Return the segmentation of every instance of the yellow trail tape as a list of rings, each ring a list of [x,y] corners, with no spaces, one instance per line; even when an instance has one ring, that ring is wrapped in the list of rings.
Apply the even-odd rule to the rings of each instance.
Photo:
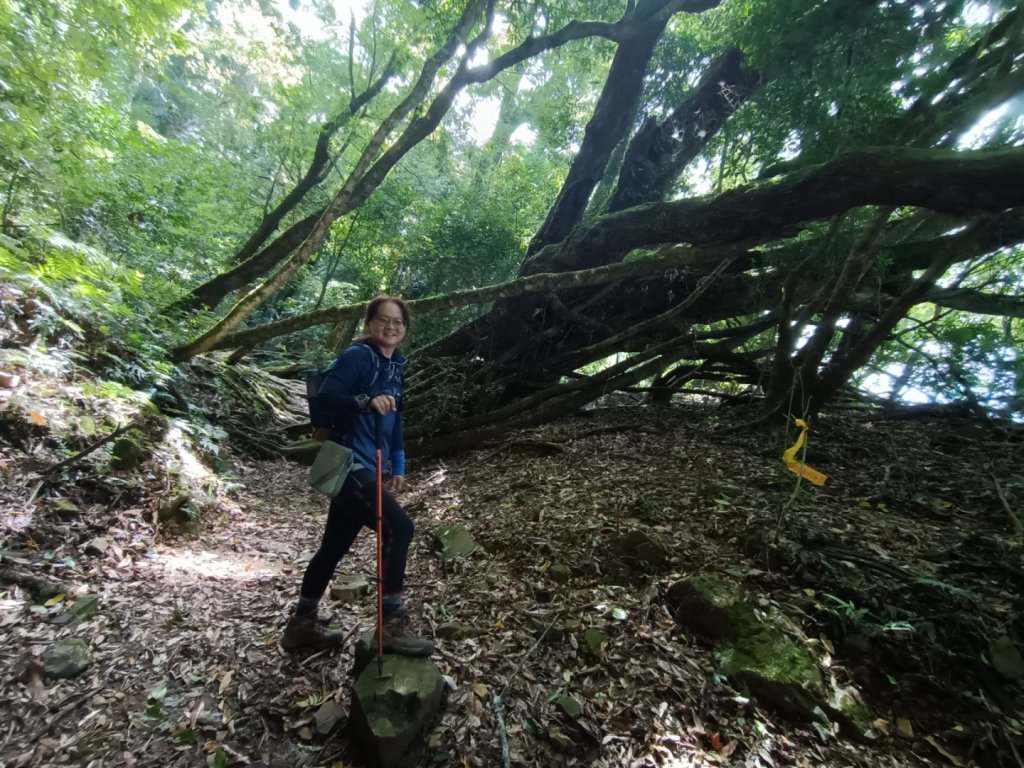
[[[825,474],[811,468],[796,460],[796,455],[805,442],[808,429],[808,425],[804,420],[797,418],[795,424],[801,431],[794,445],[784,451],[782,457],[789,470],[818,486],[823,486],[827,478]]]

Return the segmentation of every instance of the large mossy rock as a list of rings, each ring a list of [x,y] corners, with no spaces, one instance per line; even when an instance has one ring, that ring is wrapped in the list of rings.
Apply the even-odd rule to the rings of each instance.
[[[1009,680],[1017,680],[1024,677],[1024,658],[1019,649],[1008,635],[1004,634],[989,641],[989,650],[992,666],[1004,677]]]
[[[330,592],[332,598],[344,603],[353,603],[358,601],[370,592],[370,580],[364,575],[346,575],[336,577],[331,587]]]
[[[858,691],[851,686],[835,687],[831,695],[829,703],[831,713],[839,720],[840,724],[850,731],[853,736],[858,737],[868,733],[873,726],[871,713],[864,702]]]
[[[823,683],[816,662],[803,644],[793,639],[783,627],[785,618],[773,611],[757,613],[751,605],[741,601],[739,585],[713,576],[698,576],[674,583],[667,592],[668,605],[677,623],[712,641],[722,671],[731,681],[743,688],[764,705],[803,720],[815,718],[815,710],[826,707]]]
[[[821,676],[815,661],[806,648],[791,638],[772,617],[760,619],[748,605],[738,604],[734,609],[736,631],[733,638],[721,644],[717,651],[721,669],[730,680],[740,683],[756,699],[769,707],[804,720],[812,720],[815,715],[814,710],[821,707],[825,701]]]
[[[624,570],[631,575],[639,575],[659,573],[666,567],[669,561],[667,549],[654,533],[639,529],[634,529],[627,532],[617,544],[617,552],[619,561]]]
[[[152,446],[145,434],[138,430],[132,430],[126,435],[115,440],[110,460],[110,466],[115,469],[124,470],[131,469],[138,466],[151,455]]]
[[[384,654],[381,673],[376,662],[367,665],[358,676],[353,689],[351,723],[353,734],[365,749],[368,764],[385,768],[397,768],[413,763],[420,750],[416,748],[418,739],[437,716],[442,703],[444,684],[440,672],[430,659]]]

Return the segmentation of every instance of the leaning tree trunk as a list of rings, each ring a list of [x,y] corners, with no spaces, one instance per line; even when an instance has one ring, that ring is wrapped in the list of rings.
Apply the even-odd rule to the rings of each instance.
[[[429,436],[434,450],[466,446],[510,427],[531,425],[673,367],[673,383],[702,379],[768,387],[775,406],[799,389],[798,410],[813,413],[865,362],[915,302],[928,299],[991,303],[991,297],[936,290],[935,281],[947,265],[1022,239],[1024,195],[1024,151],[947,152],[899,147],[848,152],[826,163],[712,197],[664,202],[678,174],[737,106],[757,88],[761,76],[745,67],[738,51],[726,51],[663,123],[636,120],[635,99],[662,20],[656,12],[627,35],[612,38],[621,44],[596,110],[603,117],[588,124],[582,148],[547,219],[533,240],[516,284],[424,300],[421,308],[460,305],[486,297],[497,302],[482,318],[420,351],[409,385],[410,441],[415,445]],[[230,323],[181,354],[254,342],[319,323],[339,323],[358,308],[330,308],[259,329],[238,330]],[[879,206],[872,226],[848,233],[843,257],[833,267],[814,258],[828,242],[809,240],[807,222],[832,218],[854,221],[853,208]],[[961,122],[956,111],[937,116],[917,108],[902,129],[931,142],[947,141]],[[658,249],[659,259],[680,249],[690,257],[656,277],[623,271],[645,261],[621,263],[635,249]],[[974,104],[989,103],[1005,91],[993,68],[985,65],[964,90]],[[366,173],[366,194],[425,126],[414,122],[415,130],[406,134]],[[622,157],[617,184],[602,211],[590,210],[598,180],[609,177],[612,158]],[[862,277],[874,268],[879,243],[890,257],[873,295],[865,295]],[[910,206],[957,217],[928,227],[931,214],[889,222],[892,209]],[[626,358],[590,377],[575,374],[581,366],[623,352]],[[426,115],[439,119],[454,91],[447,86]],[[816,329],[802,350],[795,343],[804,327]],[[686,2],[651,2],[635,9],[678,7]],[[502,56],[480,78],[510,65]],[[638,121],[643,124],[627,145],[627,133]],[[914,282],[911,271],[928,267],[925,276]],[[844,315],[856,320],[840,332]]]
[[[394,75],[394,55],[383,73],[367,90],[354,97],[345,110],[324,123],[318,135],[309,166],[303,176],[272,210],[265,213],[254,230],[232,258],[233,268],[212,278],[194,289],[171,306],[172,311],[190,311],[205,307],[214,309],[230,294],[255,281],[275,268],[311,234],[316,223],[323,213],[323,209],[307,216],[294,224],[268,246],[263,247],[287,216],[300,205],[308,193],[324,182],[333,164],[330,151],[330,143],[334,136],[374,98]]]

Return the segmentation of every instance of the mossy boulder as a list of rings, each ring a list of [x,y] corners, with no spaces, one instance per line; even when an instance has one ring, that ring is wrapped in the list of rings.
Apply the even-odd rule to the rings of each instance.
[[[735,637],[736,629],[734,610],[738,602],[738,586],[724,579],[709,575],[702,575],[675,582],[670,587],[667,594],[668,607],[678,623],[714,643]]]
[[[816,709],[825,707],[823,682],[815,661],[803,643],[793,639],[784,628],[784,616],[772,610],[756,612],[753,606],[741,600],[739,585],[717,576],[703,575],[675,582],[668,590],[667,600],[670,610],[678,623],[713,643],[722,672],[735,684],[745,689],[762,704],[803,720],[814,718]]]
[[[989,643],[989,649],[992,666],[1004,677],[1009,680],[1017,680],[1024,677],[1024,658],[1016,645],[1008,635],[1004,634],[996,638],[991,639]]]
[[[634,529],[627,532],[618,543],[618,555],[622,564],[630,574],[649,574],[661,572],[666,566],[669,560],[667,550],[654,534],[640,529]]]
[[[548,570],[549,578],[553,581],[559,583],[565,583],[569,582],[572,576],[572,571],[570,567],[564,564],[556,563],[550,566]]]
[[[92,662],[92,657],[89,645],[82,638],[70,637],[59,640],[49,647],[42,655],[42,660],[45,666],[45,673],[49,678],[58,679],[69,679],[75,677],[86,669]]]
[[[821,675],[813,658],[805,647],[790,637],[773,617],[758,618],[750,606],[738,603],[733,609],[735,635],[716,650],[721,669],[729,679],[739,683],[763,704],[790,715],[806,720],[813,719],[815,709],[822,705],[824,697]]]
[[[357,602],[370,592],[370,582],[367,577],[360,575],[347,575],[337,577],[331,587],[330,592],[332,598],[341,602],[348,603]]]
[[[85,595],[77,600],[66,609],[64,613],[60,614],[55,618],[54,622],[60,625],[77,624],[88,620],[95,616],[99,609],[98,596],[94,595]]]
[[[114,441],[110,463],[112,469],[125,470],[136,467],[149,457],[152,451],[152,446],[145,434],[138,430],[132,430]]]
[[[836,687],[833,691],[829,701],[830,711],[840,724],[855,736],[859,737],[868,733],[872,727],[872,715],[857,691],[851,686]]]

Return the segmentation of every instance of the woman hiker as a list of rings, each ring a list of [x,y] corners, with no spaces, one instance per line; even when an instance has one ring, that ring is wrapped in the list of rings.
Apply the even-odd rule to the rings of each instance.
[[[398,349],[410,322],[409,310],[401,299],[380,295],[369,302],[365,312],[364,335],[341,354],[329,370],[317,394],[317,404],[339,416],[329,439],[353,449],[353,468],[331,502],[320,547],[309,563],[302,579],[300,595],[281,638],[282,647],[290,651],[301,647],[324,648],[340,646],[346,633],[323,626],[317,616],[318,605],[341,559],[349,550],[362,526],[376,531],[376,420],[381,419],[384,488],[382,508],[383,590],[383,651],[410,656],[428,656],[435,650],[432,641],[413,635],[401,600],[407,557],[415,525],[392,494],[404,487],[404,451],[402,417],[402,400],[405,357]]]

